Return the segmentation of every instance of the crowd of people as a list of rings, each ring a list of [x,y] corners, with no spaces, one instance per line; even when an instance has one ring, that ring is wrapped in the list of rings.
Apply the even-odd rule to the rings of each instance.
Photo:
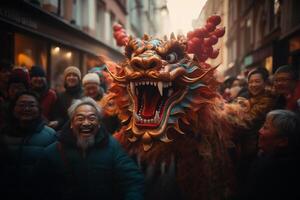
[[[291,195],[299,197],[291,181],[299,179],[299,165],[296,164],[299,157],[299,145],[300,123],[299,119],[300,109],[300,82],[298,79],[298,71],[294,69],[292,65],[285,65],[279,67],[271,77],[265,68],[258,67],[252,70],[247,73],[246,79],[231,77],[225,80],[219,89],[223,97],[230,104],[239,103],[244,109],[244,121],[247,125],[245,129],[239,131],[238,135],[235,139],[236,148],[233,156],[236,161],[236,168],[238,184],[239,198],[244,199],[282,199]]]
[[[64,91],[60,92],[50,88],[44,68],[40,66],[33,66],[29,69],[22,67],[14,67],[11,63],[3,61],[0,65],[0,139],[1,173],[0,184],[1,192],[7,196],[13,197],[20,196],[26,199],[122,199],[143,199],[144,191],[144,178],[136,163],[132,160],[112,136],[115,131],[121,126],[116,116],[112,118],[113,122],[103,118],[101,101],[110,86],[105,80],[101,71],[98,67],[93,68],[84,76],[76,66],[68,66],[64,71]],[[291,180],[298,181],[299,167],[297,163],[299,155],[300,105],[300,84],[296,71],[289,65],[278,67],[271,80],[265,68],[256,68],[248,73],[247,79],[230,78],[220,85],[220,93],[228,104],[239,104],[245,111],[244,121],[247,126],[234,139],[235,148],[231,155],[236,170],[237,182],[237,199],[267,199],[292,195],[298,195],[296,185],[291,186]]]

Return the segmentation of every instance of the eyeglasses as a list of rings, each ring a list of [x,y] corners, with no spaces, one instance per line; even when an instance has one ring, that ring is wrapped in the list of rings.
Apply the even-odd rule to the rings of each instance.
[[[17,103],[16,106],[17,107],[22,109],[29,108],[31,109],[38,106],[37,104],[33,103]]]
[[[289,78],[276,78],[278,79],[274,79],[274,82],[278,83],[281,82],[287,82],[293,80]]]

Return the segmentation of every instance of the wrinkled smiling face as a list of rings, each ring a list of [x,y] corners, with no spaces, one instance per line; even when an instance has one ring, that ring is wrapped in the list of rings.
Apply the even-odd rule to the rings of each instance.
[[[73,117],[71,121],[71,129],[72,129],[75,136],[83,138],[94,137],[97,133],[99,129],[99,121],[98,117],[96,113],[96,109],[93,107],[89,105],[81,105],[76,109]]]

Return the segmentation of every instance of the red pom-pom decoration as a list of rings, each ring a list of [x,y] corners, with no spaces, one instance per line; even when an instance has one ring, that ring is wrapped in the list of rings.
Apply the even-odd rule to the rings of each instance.
[[[214,31],[214,35],[220,38],[220,37],[224,36],[225,32],[225,27],[221,27],[223,28],[218,28]]]
[[[210,32],[211,32],[215,30],[216,26],[212,23],[208,22],[205,26],[205,27],[209,33]]]
[[[114,24],[113,26],[113,30],[116,31],[118,31],[122,29],[122,25],[118,24]]]
[[[216,26],[221,23],[221,17],[217,15],[214,15],[212,16],[207,19],[207,23],[211,23],[215,25]]]
[[[213,58],[217,58],[219,54],[219,49],[216,50],[215,49],[209,57],[215,59]]]

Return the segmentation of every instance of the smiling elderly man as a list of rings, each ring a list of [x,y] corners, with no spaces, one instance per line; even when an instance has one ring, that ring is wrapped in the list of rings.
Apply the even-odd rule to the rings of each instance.
[[[38,169],[43,175],[43,181],[47,183],[47,189],[41,189],[43,196],[50,199],[136,199],[134,200],[143,199],[143,176],[134,162],[122,149],[119,145],[102,126],[101,122],[101,113],[100,109],[94,100],[89,97],[86,97],[72,104],[68,110],[71,121],[69,126],[65,126],[61,133],[59,140],[55,143],[46,148],[46,157],[42,160]]]

